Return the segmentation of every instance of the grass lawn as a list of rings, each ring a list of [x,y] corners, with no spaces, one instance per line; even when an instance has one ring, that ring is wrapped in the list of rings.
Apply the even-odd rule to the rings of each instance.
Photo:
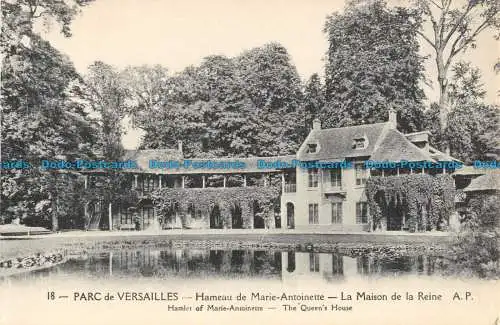
[[[6,236],[25,235],[46,234],[50,233],[50,230],[40,227],[32,227],[23,225],[15,224],[8,224],[4,225],[0,225],[0,236]]]

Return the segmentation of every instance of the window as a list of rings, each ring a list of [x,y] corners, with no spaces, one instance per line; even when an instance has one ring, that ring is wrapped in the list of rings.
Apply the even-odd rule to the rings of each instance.
[[[307,146],[307,151],[305,152],[310,153],[314,153],[318,152],[318,144],[314,143],[309,143]]]
[[[319,262],[319,254],[317,253],[311,253],[309,254],[310,266],[310,272],[318,272],[320,271]]]
[[[129,209],[124,209],[120,208],[120,224],[133,224],[133,215]]]
[[[364,224],[368,223],[368,203],[366,202],[357,202],[356,205],[356,223],[360,224]]]
[[[334,202],[336,203],[332,203],[332,224],[338,224],[342,223],[342,202]]]
[[[143,207],[142,210],[143,228],[144,229],[145,229],[153,222],[154,216],[154,208],[152,207]]]
[[[318,169],[316,168],[312,168],[308,169],[308,187],[315,188],[313,187],[318,187]]]
[[[330,172],[330,183],[332,187],[336,187],[341,188],[342,186],[342,180],[341,173],[341,169],[331,169]]]
[[[365,185],[366,183],[367,175],[367,171],[364,167],[364,164],[362,163],[356,163],[355,166],[355,171],[356,185]]]
[[[156,189],[157,185],[157,180],[154,176],[150,176],[149,178],[148,187],[149,191],[152,191]]]
[[[158,179],[152,175],[143,175],[141,179],[142,179],[142,189],[147,192],[147,191],[151,191],[155,190],[158,186],[157,187],[158,181]]]
[[[368,142],[366,137],[358,137],[360,138],[355,138],[353,141],[353,146],[352,144],[353,149],[365,149],[367,146]]]
[[[312,204],[309,204],[309,224],[317,224],[319,223],[318,204],[316,203]]]

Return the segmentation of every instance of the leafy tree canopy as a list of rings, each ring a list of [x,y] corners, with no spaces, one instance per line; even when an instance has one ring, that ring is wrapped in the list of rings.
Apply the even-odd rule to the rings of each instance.
[[[142,146],[150,148],[174,147],[179,140],[183,140],[185,155],[190,156],[264,156],[290,153],[297,149],[305,134],[302,105],[302,93],[300,79],[285,48],[276,42],[249,50],[234,58],[222,56],[211,56],[204,58],[200,66],[187,68],[178,74],[168,78],[166,71],[158,74],[158,68],[143,69],[143,76],[139,84],[131,88],[146,89],[144,85],[150,85],[153,95],[141,90],[141,94],[147,94],[148,98],[155,97],[154,104],[150,104],[140,95],[137,100],[146,110],[135,114],[136,125],[146,130],[147,136]]]
[[[374,1],[370,2],[350,2],[343,13],[336,13],[328,17],[324,28],[329,44],[326,56],[326,104],[322,114],[327,127],[334,127],[387,121],[388,108],[392,106],[399,112],[399,129],[405,131],[415,131],[420,129],[423,113],[422,101],[424,94],[420,86],[423,75],[423,59],[419,54],[419,45],[416,32],[419,27],[418,13],[414,10],[398,7],[389,9],[384,1]]]

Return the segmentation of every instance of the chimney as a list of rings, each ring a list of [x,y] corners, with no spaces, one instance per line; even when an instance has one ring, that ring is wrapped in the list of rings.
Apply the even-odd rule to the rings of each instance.
[[[391,106],[389,109],[389,117],[388,121],[390,124],[392,128],[396,129],[397,127],[397,113],[395,109]]]
[[[320,130],[321,128],[321,123],[319,119],[317,118],[316,117],[313,121],[313,130]]]
[[[183,153],[183,145],[182,140],[178,140],[178,151],[181,153]]]

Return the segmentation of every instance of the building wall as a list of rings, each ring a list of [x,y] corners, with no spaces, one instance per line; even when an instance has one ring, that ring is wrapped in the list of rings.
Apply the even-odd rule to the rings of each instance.
[[[356,203],[361,201],[367,202],[364,185],[356,185],[356,176],[355,169],[341,169],[342,181],[342,185],[340,189],[330,187],[330,170],[326,169],[320,169],[318,179],[318,187],[309,187],[309,181],[308,170],[297,168],[297,193],[284,193],[281,199],[282,212],[281,210],[282,228],[287,228],[287,212],[286,206],[289,202],[294,204],[295,229],[303,229],[327,231],[331,230],[358,231],[364,231],[368,230],[368,224],[356,224]],[[332,202],[342,202],[342,224],[332,223]],[[310,224],[309,219],[309,204],[314,204],[318,204],[318,224]]]
[[[354,168],[353,169],[340,169],[342,181],[340,188],[335,188],[331,186],[331,170],[327,169],[318,169],[318,187],[309,187],[309,174],[307,169],[296,168],[296,193],[282,193],[281,200],[281,228],[285,229],[289,228],[287,214],[287,203],[293,204],[294,212],[293,228],[301,230],[334,231],[364,231],[368,230],[368,224],[361,224],[356,222],[356,203],[361,202],[367,202],[364,185],[356,185],[356,172]],[[332,219],[332,202],[342,202],[342,223],[334,223]],[[193,220],[189,219],[186,226],[197,228],[210,228],[209,218],[205,216],[191,225]],[[311,224],[309,220],[309,204],[318,204],[318,218],[317,223]],[[119,229],[121,224],[119,212],[116,205],[113,208],[113,229]],[[253,228],[253,221],[251,225],[244,225],[243,228]],[[138,207],[137,212],[141,215],[141,207]],[[180,177],[178,177],[176,183],[180,183]],[[131,219],[127,224],[134,223]],[[270,227],[275,228],[273,223]]]

